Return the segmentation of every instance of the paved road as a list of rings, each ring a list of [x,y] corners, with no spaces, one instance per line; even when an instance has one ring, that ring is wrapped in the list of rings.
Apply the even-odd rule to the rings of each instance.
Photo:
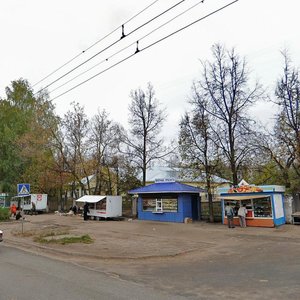
[[[101,272],[78,266],[54,260],[37,255],[31,254],[18,250],[0,245],[0,300],[33,300],[54,299],[58,300],[62,299],[66,300],[99,299],[141,299],[145,300],[150,299],[185,299],[171,293],[167,294],[151,288],[147,288],[142,285],[122,280]]]
[[[162,290],[175,292],[188,299],[246,299],[265,300],[300,299],[300,260],[299,249],[300,241],[283,237],[275,237],[271,238],[249,235],[245,236],[231,237],[230,245],[215,249],[209,246],[187,256],[151,262],[142,261],[120,266],[114,265],[114,272],[127,280],[134,280],[139,283],[158,288]],[[95,267],[98,263],[94,262],[91,266]]]
[[[65,273],[65,269],[74,274],[75,278],[64,276],[61,280],[66,290],[59,291],[68,300],[68,291],[75,285],[74,298],[87,288],[96,294],[91,294],[91,299],[103,290],[107,295],[106,300],[118,295],[116,299],[122,299],[119,295],[133,299],[145,298],[150,295],[155,299],[164,299],[162,295],[175,295],[188,299],[245,299],[249,300],[276,299],[300,299],[300,226],[286,225],[279,228],[240,228],[230,229],[220,224],[209,224],[202,222],[190,224],[176,224],[160,222],[125,221],[121,222],[103,222],[95,221],[85,222],[79,217],[72,218],[53,215],[29,216],[25,226],[25,235],[17,234],[20,229],[20,222],[10,222],[1,224],[5,234],[4,244],[0,246],[6,255],[0,255],[0,263],[3,256],[7,258],[7,252],[1,246],[11,245],[29,251],[54,258],[68,263],[60,271],[61,265],[52,274],[54,281],[51,286],[60,286],[58,278]],[[94,244],[42,245],[35,243],[32,235],[46,229],[69,229],[72,234],[89,234],[94,240]],[[37,277],[44,277],[44,271],[35,266],[37,258],[28,260],[24,266],[25,270],[33,268],[43,273],[37,275],[33,274],[32,286],[37,285]],[[99,285],[96,284],[80,271],[79,265],[98,277]],[[46,264],[45,272],[51,269],[55,262]],[[0,264],[0,292],[3,277]],[[106,280],[113,283],[113,288],[103,283]],[[119,283],[125,286],[120,295]],[[23,273],[11,275],[21,279]],[[42,283],[46,289],[47,276]],[[5,264],[8,273],[10,263]]]

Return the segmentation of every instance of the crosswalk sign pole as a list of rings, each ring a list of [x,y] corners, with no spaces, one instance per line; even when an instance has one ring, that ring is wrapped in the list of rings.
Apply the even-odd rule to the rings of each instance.
[[[24,232],[24,226],[23,223],[24,225],[24,220],[22,216],[21,218],[22,230],[22,236]]]

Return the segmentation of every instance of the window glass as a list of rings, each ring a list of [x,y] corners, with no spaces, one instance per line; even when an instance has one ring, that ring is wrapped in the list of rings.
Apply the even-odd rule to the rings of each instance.
[[[177,212],[178,210],[178,199],[176,198],[143,198],[143,211],[162,212]]]
[[[96,203],[96,209],[99,210],[105,210],[106,208],[106,199],[104,199]]]
[[[163,211],[168,212],[177,212],[178,210],[178,200],[175,198],[171,199],[162,199],[163,201]]]
[[[143,211],[155,211],[156,209],[156,199],[150,198],[145,198],[147,199],[143,199]]]
[[[272,217],[272,209],[271,204],[270,197],[266,197],[264,198],[255,199],[253,202],[253,204],[254,216],[257,217],[263,217],[261,218],[268,217]]]

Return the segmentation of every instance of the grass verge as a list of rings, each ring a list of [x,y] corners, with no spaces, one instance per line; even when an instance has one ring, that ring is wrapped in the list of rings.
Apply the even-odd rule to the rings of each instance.
[[[80,243],[89,244],[93,243],[93,239],[88,235],[76,236],[65,236],[60,238],[56,236],[56,238],[50,238],[52,239],[46,238],[50,236],[55,237],[52,235],[43,236],[45,235],[41,235],[34,238],[34,241],[37,242],[44,244],[51,244],[49,243],[55,244],[59,244],[63,245],[75,243]]]

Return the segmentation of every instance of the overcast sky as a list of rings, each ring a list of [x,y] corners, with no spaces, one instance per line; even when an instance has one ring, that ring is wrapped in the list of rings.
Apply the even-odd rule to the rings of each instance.
[[[48,85],[82,63],[83,65],[48,87],[51,99],[97,74],[103,71],[103,73],[53,101],[56,107],[56,113],[62,116],[69,109],[72,101],[78,102],[85,107],[86,114],[90,117],[100,110],[105,109],[113,120],[120,122],[123,126],[127,127],[129,97],[130,91],[139,88],[146,89],[147,82],[151,82],[156,92],[156,96],[169,115],[163,133],[175,138],[180,118],[188,107],[187,100],[193,80],[197,80],[201,72],[200,60],[211,59],[211,46],[215,43],[222,43],[228,48],[235,47],[238,53],[247,60],[253,82],[258,79],[272,95],[276,81],[282,73],[283,60],[279,50],[288,49],[295,66],[300,66],[300,47],[298,18],[300,5],[298,0],[240,0],[223,10],[201,21],[173,36],[135,55],[107,71],[104,70],[133,54],[136,48],[135,42],[139,39],[139,49],[146,47],[167,35],[231,2],[226,0],[205,0],[203,4],[195,0],[187,0],[159,18],[119,41],[122,32],[120,28],[97,44],[90,48],[95,43],[123,24],[125,35],[180,1],[178,0],[125,0],[121,1],[95,0],[1,0],[0,7],[1,46],[0,51],[0,97],[5,97],[5,88],[12,81],[21,77],[27,79],[36,91]],[[257,119],[267,125],[271,123],[274,110],[270,104],[260,103],[251,112]],[[160,29],[148,35],[153,30],[194,5],[195,7]],[[42,82],[40,80],[77,55],[76,59]],[[150,7],[131,21],[126,21],[153,3]],[[116,44],[98,55],[96,54],[115,42]],[[86,73],[66,84],[65,83],[84,72]],[[124,51],[116,53],[128,46]]]

